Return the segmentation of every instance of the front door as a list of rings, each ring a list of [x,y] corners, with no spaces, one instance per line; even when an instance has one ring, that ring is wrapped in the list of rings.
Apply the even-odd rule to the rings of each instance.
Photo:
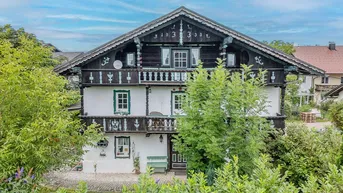
[[[186,163],[187,160],[186,160],[185,156],[184,156],[176,151],[173,144],[172,140],[170,140],[170,145],[171,149],[170,156],[171,160],[170,158],[171,164],[171,169],[186,169],[187,164]],[[171,137],[172,139],[172,136]]]

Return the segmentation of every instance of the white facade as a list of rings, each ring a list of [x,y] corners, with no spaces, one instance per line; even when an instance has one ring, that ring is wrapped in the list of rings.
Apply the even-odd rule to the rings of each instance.
[[[145,133],[120,133],[112,134],[107,133],[108,147],[86,147],[87,152],[83,157],[83,171],[87,173],[94,173],[95,171],[94,165],[96,164],[96,173],[130,173],[134,170],[133,163],[133,158],[132,151],[139,153],[140,159],[140,164],[141,172],[146,171],[147,160],[147,156],[168,156],[167,147],[167,135],[162,133],[163,142],[161,143],[159,138],[161,134],[152,134],[147,138]],[[84,89],[84,112],[88,116],[113,116],[115,111],[114,106],[114,90],[119,91],[129,91],[130,95],[130,116],[146,116],[146,86],[109,87],[93,86]],[[159,113],[163,115],[172,115],[172,93],[176,92],[176,93],[180,92],[179,87],[153,86],[148,90],[149,94],[149,113]],[[281,91],[279,87],[268,86],[264,88],[268,101],[267,113],[261,114],[264,116],[276,116],[280,111],[280,99]],[[129,158],[116,158],[115,139],[116,136],[126,137],[130,137],[130,154]],[[106,154],[106,156],[102,156],[99,154]]]
[[[163,139],[162,144],[159,138],[161,134],[152,134],[148,137],[144,134],[122,134],[119,133],[115,134],[106,134],[107,139],[109,143],[107,147],[86,147],[87,153],[83,157],[83,172],[88,173],[95,173],[94,164],[96,164],[96,173],[132,173],[134,168],[133,165],[133,159],[132,150],[134,149],[136,155],[139,154],[140,158],[140,168],[141,172],[145,172],[147,163],[147,156],[167,156],[167,135],[162,133]],[[130,158],[115,158],[115,146],[114,144],[115,136],[130,136]],[[105,152],[106,156],[100,156],[101,151]]]
[[[146,116],[146,88],[143,86],[119,87],[94,87],[84,88],[84,112],[88,116],[109,116],[114,115],[114,95],[113,90],[121,90],[130,91],[130,115],[139,116]],[[172,92],[178,92],[180,87],[170,87],[156,86],[150,88],[149,95],[149,113],[154,112],[158,112],[164,115],[172,115],[172,96]],[[280,111],[280,96],[281,92],[279,87],[268,86],[264,88],[268,98],[267,111],[268,112],[261,115],[265,116],[276,116]]]

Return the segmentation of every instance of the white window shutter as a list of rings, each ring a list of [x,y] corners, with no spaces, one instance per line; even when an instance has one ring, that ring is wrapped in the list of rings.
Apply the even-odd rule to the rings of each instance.
[[[199,62],[200,56],[200,48],[192,48],[191,51],[191,65],[193,66],[197,66]]]
[[[167,67],[167,66],[169,67],[171,62],[170,51],[170,49],[168,48],[162,48],[162,66]]]

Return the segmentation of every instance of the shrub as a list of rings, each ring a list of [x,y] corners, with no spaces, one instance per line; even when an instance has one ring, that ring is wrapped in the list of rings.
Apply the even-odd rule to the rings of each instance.
[[[333,103],[330,105],[329,112],[330,121],[338,128],[341,130],[343,130],[343,102],[336,102],[338,103]]]
[[[325,101],[320,103],[319,108],[321,112],[322,117],[325,118],[327,117],[330,107],[334,102],[333,100],[327,100]]]
[[[269,151],[273,157],[275,165],[281,165],[284,172],[289,171],[289,181],[293,182],[295,185],[299,185],[305,182],[310,174],[312,174],[318,177],[322,177],[326,175],[329,170],[329,165],[338,163],[340,155],[340,149],[342,142],[342,138],[340,133],[330,128],[320,133],[308,128],[303,124],[295,123],[288,123],[286,129],[286,135],[278,135],[273,143],[270,143],[270,147]]]
[[[310,112],[312,108],[310,105],[302,105],[299,109],[300,112]]]

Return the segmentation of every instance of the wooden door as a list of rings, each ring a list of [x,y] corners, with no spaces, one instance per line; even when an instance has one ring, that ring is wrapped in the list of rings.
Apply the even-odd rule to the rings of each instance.
[[[171,166],[170,164],[171,169],[186,169],[187,163],[186,157],[181,154],[175,150],[172,140],[169,141],[170,145],[170,160]],[[173,138],[171,135],[171,139]]]

